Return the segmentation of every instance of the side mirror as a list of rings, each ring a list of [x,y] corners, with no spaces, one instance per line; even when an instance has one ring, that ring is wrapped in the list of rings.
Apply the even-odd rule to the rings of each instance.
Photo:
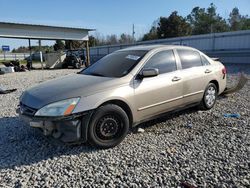
[[[155,68],[147,68],[149,69],[144,69],[139,73],[139,77],[141,78],[154,77],[159,75],[159,69]]]

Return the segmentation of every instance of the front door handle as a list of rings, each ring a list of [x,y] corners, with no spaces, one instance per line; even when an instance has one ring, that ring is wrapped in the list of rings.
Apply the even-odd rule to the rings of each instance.
[[[212,72],[211,70],[207,69],[206,69],[205,73],[208,74]]]
[[[181,80],[181,78],[179,77],[175,77],[171,80],[174,82]]]

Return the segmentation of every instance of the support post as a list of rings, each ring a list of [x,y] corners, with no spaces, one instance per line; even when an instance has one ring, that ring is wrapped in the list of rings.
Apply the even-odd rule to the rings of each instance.
[[[41,49],[41,40],[38,41],[39,45],[39,50],[40,60],[42,68],[43,70],[43,55]]]
[[[87,67],[90,66],[90,56],[89,45],[89,41],[86,41],[86,65]]]
[[[31,41],[32,40],[28,39],[29,44],[29,48],[30,56],[27,63],[27,67],[30,71],[32,68],[32,58],[31,45]]]
[[[29,47],[30,57],[30,59],[32,54],[31,49],[31,43],[30,39],[28,39],[29,43]]]

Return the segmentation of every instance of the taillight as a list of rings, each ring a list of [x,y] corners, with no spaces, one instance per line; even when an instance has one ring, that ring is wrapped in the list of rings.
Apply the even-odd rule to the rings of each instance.
[[[227,71],[225,67],[222,69],[222,74],[225,75],[227,74]]]

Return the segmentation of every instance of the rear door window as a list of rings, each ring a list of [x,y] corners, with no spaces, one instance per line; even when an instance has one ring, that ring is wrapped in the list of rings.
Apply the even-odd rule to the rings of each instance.
[[[187,69],[189,68],[202,66],[201,56],[200,56],[199,52],[192,50],[181,49],[177,49],[177,51],[179,55],[181,61],[182,69]]]
[[[159,69],[159,73],[162,74],[172,72],[177,70],[175,57],[173,51],[171,50],[166,50],[157,53],[150,58],[147,62],[144,67],[144,69],[151,68],[155,68]]]
[[[204,66],[209,65],[210,65],[210,63],[204,55],[201,55],[202,63]]]

